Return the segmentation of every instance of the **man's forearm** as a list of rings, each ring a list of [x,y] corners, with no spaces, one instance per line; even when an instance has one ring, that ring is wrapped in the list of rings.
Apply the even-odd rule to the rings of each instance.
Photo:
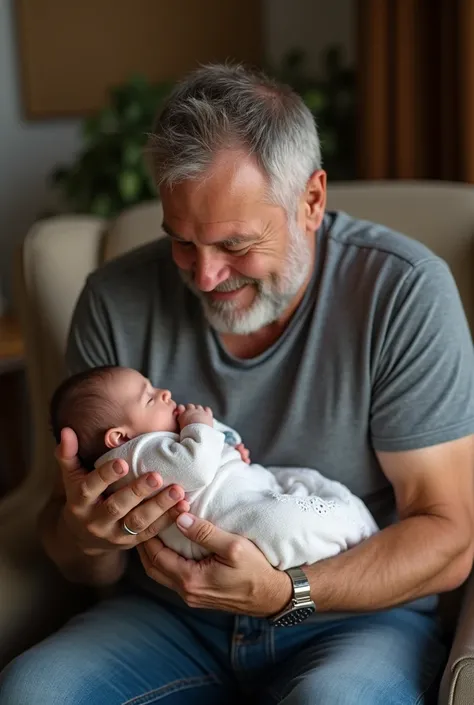
[[[466,579],[472,564],[471,536],[460,541],[455,527],[445,518],[425,515],[408,518],[387,528],[350,550],[310,566],[306,571],[311,584],[312,596],[319,611],[368,611],[388,608],[427,595],[454,589]]]
[[[63,499],[52,499],[42,512],[39,523],[39,528],[44,548],[47,554],[66,578],[72,582],[95,586],[110,585],[118,581],[125,571],[126,559],[125,552],[117,550],[99,555],[90,556],[83,553],[77,545],[63,518],[62,511],[64,504]]]

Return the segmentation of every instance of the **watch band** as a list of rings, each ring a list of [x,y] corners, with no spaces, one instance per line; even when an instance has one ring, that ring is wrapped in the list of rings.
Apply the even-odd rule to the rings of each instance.
[[[307,577],[303,570],[299,567],[296,567],[285,570],[290,577],[293,583],[293,599],[296,603],[311,600],[311,594],[310,585]]]
[[[277,614],[270,618],[270,623],[276,627],[297,625],[306,619],[314,612],[316,608],[315,604],[311,598],[310,585],[306,575],[300,567],[296,567],[285,570],[292,581],[293,587],[293,596],[289,603]]]

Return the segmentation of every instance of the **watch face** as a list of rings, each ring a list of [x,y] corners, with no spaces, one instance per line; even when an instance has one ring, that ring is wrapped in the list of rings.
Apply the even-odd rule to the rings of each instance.
[[[288,626],[292,626],[301,623],[307,619],[316,609],[312,606],[304,607],[297,608],[291,611],[284,615],[276,622],[275,621],[275,626],[281,627]]]

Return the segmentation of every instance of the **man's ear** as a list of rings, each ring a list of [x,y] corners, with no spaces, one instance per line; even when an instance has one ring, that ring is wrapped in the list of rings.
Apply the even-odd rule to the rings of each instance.
[[[314,233],[319,227],[322,221],[324,215],[326,204],[326,172],[320,169],[314,172],[308,180],[306,187],[304,199],[305,201],[305,222],[307,231]]]
[[[106,431],[104,438],[106,447],[110,449],[119,447],[129,440],[131,440],[127,434],[125,429],[120,427],[116,427]]]

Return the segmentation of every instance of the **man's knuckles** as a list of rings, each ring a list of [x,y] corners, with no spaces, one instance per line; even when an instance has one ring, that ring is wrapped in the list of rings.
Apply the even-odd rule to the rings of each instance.
[[[195,542],[205,546],[209,543],[212,543],[214,538],[216,534],[216,530],[214,526],[210,523],[206,521],[202,521],[197,523],[189,532],[188,534]]]

